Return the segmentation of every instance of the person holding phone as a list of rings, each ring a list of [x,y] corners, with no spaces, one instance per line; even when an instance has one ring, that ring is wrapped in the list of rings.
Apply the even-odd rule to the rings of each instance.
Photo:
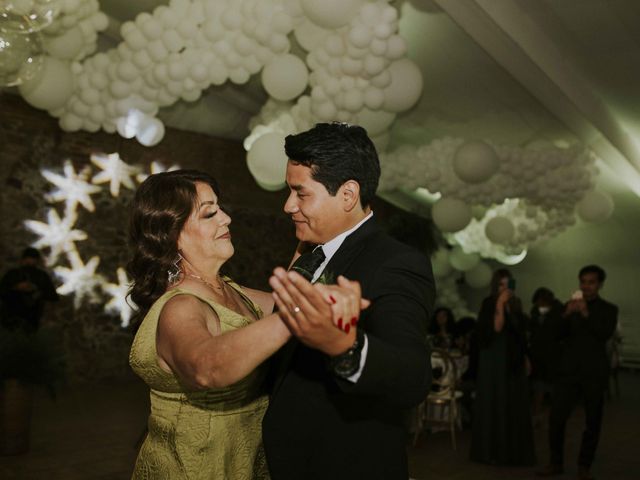
[[[531,369],[526,352],[526,321],[521,302],[515,295],[515,280],[507,269],[499,269],[493,273],[490,296],[484,299],[478,316],[477,331],[479,350],[477,385],[472,427],[471,460],[482,463],[498,465],[531,465],[535,463],[535,457],[527,375]]]
[[[574,293],[566,305],[558,333],[558,337],[563,341],[564,347],[560,357],[556,378],[549,421],[550,464],[536,474],[540,476],[553,476],[562,474],[564,467],[564,438],[566,423],[578,400],[583,402],[585,411],[585,426],[578,458],[578,480],[588,480],[593,478],[590,472],[599,438],[603,414],[604,392],[607,386],[610,365],[606,351],[606,344],[615,332],[617,324],[618,307],[600,297],[599,292],[603,285],[606,277],[605,271],[597,265],[589,265],[582,268],[579,273],[579,290]]]

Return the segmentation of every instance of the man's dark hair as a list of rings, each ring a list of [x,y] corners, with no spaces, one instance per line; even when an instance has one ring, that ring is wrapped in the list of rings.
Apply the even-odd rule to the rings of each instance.
[[[41,256],[40,251],[35,248],[31,247],[27,247],[22,251],[21,258],[23,259],[28,258],[32,258],[37,260],[41,260]]]
[[[581,278],[585,274],[592,273],[596,274],[600,283],[604,282],[606,278],[606,274],[605,270],[600,267],[596,265],[587,265],[581,269],[577,278]]]
[[[331,196],[335,196],[339,188],[347,181],[354,180],[360,184],[360,201],[363,208],[369,206],[376,192],[380,175],[380,165],[376,150],[365,129],[359,126],[335,122],[317,124],[310,130],[294,135],[288,135],[285,139],[285,151],[288,157],[292,162],[309,167],[312,171],[312,178],[323,185]]]

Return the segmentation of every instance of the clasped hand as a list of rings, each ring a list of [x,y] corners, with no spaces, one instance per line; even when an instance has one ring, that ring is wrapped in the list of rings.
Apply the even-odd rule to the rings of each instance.
[[[355,341],[357,325],[361,310],[368,307],[371,302],[361,298],[361,288],[358,282],[347,280],[344,276],[339,276],[335,285],[312,284],[295,272],[288,272],[282,268],[276,268],[269,282],[273,290],[272,294],[280,316],[291,332],[295,336],[304,344],[332,356],[338,355],[349,349]]]

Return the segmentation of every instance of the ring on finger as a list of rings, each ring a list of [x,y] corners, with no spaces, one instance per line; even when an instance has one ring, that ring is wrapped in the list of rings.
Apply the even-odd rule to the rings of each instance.
[[[295,306],[292,310],[293,310],[293,312],[297,314],[298,313],[302,310],[301,309],[299,306]]]

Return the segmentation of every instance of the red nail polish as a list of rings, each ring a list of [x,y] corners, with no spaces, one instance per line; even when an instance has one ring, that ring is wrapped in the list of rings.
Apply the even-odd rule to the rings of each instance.
[[[343,325],[343,321],[341,317],[337,322],[339,330],[340,329],[342,329]]]
[[[352,317],[350,322],[352,326],[355,326],[357,324],[358,320],[356,317]]]
[[[329,298],[332,304],[336,304],[337,302],[333,296],[331,295],[330,294]]]
[[[351,326],[350,324],[346,324],[344,328],[345,333],[347,333],[348,334],[350,330]]]

